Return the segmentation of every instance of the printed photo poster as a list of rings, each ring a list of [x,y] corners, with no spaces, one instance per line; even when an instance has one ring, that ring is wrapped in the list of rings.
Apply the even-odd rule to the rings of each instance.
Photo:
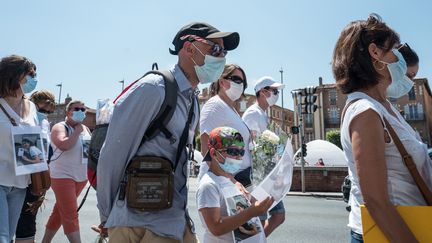
[[[46,160],[45,151],[42,139],[41,132],[41,128],[38,126],[34,127],[24,126],[14,126],[11,128],[12,136],[12,145],[14,148],[15,154],[14,158],[15,168],[15,175],[23,175],[48,170],[48,166]]]
[[[87,164],[88,162],[89,149],[91,138],[91,136],[89,135],[86,135],[82,136],[82,143],[83,153],[82,160],[82,164]]]
[[[293,170],[294,164],[293,154],[293,150],[291,142],[291,139],[289,139],[286,144],[284,152],[281,158],[275,167],[257,187],[252,191],[251,195],[258,200],[263,200],[269,196],[271,196],[274,198],[274,202],[270,208],[272,208],[283,199],[290,189],[292,181]]]
[[[263,228],[260,221],[258,217],[254,217],[242,225],[237,229],[233,231],[232,235],[235,243],[265,243],[266,239]],[[227,185],[222,188],[228,212],[228,215],[232,216],[244,210],[250,206],[250,203],[246,197],[238,190],[234,184],[230,183],[230,185]]]

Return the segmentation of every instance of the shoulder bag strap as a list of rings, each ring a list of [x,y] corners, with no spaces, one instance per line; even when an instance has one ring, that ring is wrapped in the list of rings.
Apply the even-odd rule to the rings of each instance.
[[[5,109],[1,103],[0,106],[1,109],[6,115],[12,124],[14,126],[18,126],[14,118],[13,119]]]
[[[346,104],[342,112],[341,119],[341,125],[342,125],[346,111],[350,105],[351,105],[357,101],[361,99],[355,99]]]
[[[389,132],[394,142],[402,157],[405,164],[414,180],[418,187],[423,197],[429,206],[432,206],[432,192],[431,192],[421,176],[420,175],[414,162],[412,157],[406,150],[404,146],[394,130],[387,120],[388,119],[384,118],[384,121]]]

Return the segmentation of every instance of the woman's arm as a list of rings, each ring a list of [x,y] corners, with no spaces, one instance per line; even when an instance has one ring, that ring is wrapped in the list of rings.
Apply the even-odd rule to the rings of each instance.
[[[64,125],[60,123],[58,123],[53,126],[51,133],[51,140],[55,145],[58,148],[63,151],[66,151],[72,148],[76,143],[80,135],[83,130],[83,126],[82,124],[78,124],[78,125],[74,127],[74,131],[72,132],[69,131],[69,135]]]
[[[200,211],[209,230],[213,235],[218,236],[228,233],[236,229],[243,224],[253,217],[255,217],[264,214],[269,208],[272,204],[274,200],[270,196],[262,201],[257,202],[244,210],[234,215],[230,216],[221,217],[220,211],[220,207],[208,208],[202,208],[198,211]]]
[[[385,151],[384,128],[380,117],[375,111],[367,110],[353,119],[350,125],[350,132],[354,159],[363,199],[372,217],[390,242],[418,242],[410,230],[389,199],[387,183],[387,170],[385,156]]]
[[[23,160],[24,160],[31,163],[39,163],[40,161],[40,159],[38,155],[34,156],[34,159],[28,158],[28,157],[24,155],[22,156]]]

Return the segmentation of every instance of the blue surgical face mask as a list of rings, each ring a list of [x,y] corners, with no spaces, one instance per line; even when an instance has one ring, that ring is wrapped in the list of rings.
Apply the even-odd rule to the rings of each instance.
[[[218,152],[224,160],[224,163],[220,163],[219,161],[219,166],[226,172],[230,174],[234,174],[240,170],[240,165],[241,167],[242,160],[239,160],[227,157],[226,158],[224,157]]]
[[[39,112],[37,112],[37,116],[40,126],[42,122],[44,119],[47,119],[47,115],[43,113]]]
[[[213,82],[219,79],[223,72],[226,62],[226,61],[225,57],[216,57],[209,55],[205,55],[192,43],[193,46],[205,57],[204,62],[205,63],[201,66],[197,65],[195,61],[192,58],[192,60],[195,64],[194,69],[195,67],[196,74],[201,84],[205,84]]]
[[[73,111],[72,119],[76,122],[80,122],[79,123],[83,121],[85,118],[86,117],[85,112],[81,111]]]
[[[387,67],[391,76],[392,83],[390,85],[387,89],[387,96],[393,98],[399,98],[408,93],[412,88],[414,84],[406,75],[407,69],[406,61],[404,59],[401,53],[396,49],[391,49],[398,59],[398,61],[393,63],[388,63],[381,61],[383,63],[387,64]]]
[[[37,79],[34,77],[30,77],[32,76],[28,75],[24,78],[26,78],[26,82],[22,85],[21,86],[23,93],[29,93],[33,91],[36,87],[37,83]]]

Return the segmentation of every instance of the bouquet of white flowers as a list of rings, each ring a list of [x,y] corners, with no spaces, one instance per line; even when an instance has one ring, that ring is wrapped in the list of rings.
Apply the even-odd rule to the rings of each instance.
[[[289,137],[277,124],[273,123],[268,126],[269,130],[265,130],[261,135],[257,137],[255,141],[255,145],[252,151],[252,156],[253,162],[252,166],[253,172],[253,183],[256,187],[272,170],[276,165],[282,155],[284,151],[285,145]]]
[[[253,184],[257,185],[269,174],[276,164],[277,160],[277,155],[280,138],[274,133],[269,130],[266,130],[256,139],[254,148],[252,152],[253,166],[252,164],[253,172]]]

